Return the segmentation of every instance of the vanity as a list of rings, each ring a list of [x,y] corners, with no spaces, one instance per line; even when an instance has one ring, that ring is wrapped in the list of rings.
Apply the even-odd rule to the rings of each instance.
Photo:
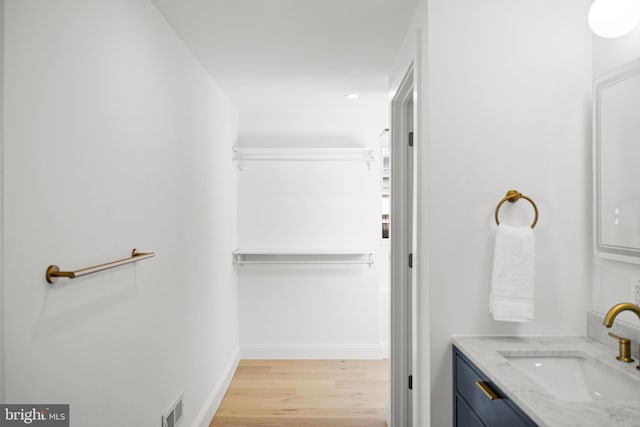
[[[453,350],[453,425],[463,427],[502,426],[507,427],[536,426],[534,422],[510,399],[508,395],[498,388],[493,381],[454,345]]]
[[[454,337],[453,342],[453,425],[461,427],[526,426],[560,427],[571,426],[590,427],[640,426],[640,371],[636,369],[637,363],[624,363],[616,360],[617,350],[615,341],[607,345],[589,337]]]

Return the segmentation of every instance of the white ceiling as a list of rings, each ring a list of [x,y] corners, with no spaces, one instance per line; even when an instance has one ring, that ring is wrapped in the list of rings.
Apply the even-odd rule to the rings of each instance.
[[[310,103],[334,111],[349,103],[342,97],[349,92],[359,92],[361,105],[366,104],[369,97],[386,98],[388,86],[388,75],[419,0],[153,0],[170,24],[239,108],[241,118],[276,106],[294,108]]]

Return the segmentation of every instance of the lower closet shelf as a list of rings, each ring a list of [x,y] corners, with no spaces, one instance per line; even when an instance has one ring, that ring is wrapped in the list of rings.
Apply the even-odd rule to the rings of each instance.
[[[360,250],[261,250],[244,250],[238,249],[233,252],[233,261],[235,265],[262,264],[366,264],[371,267],[373,263],[373,253]]]

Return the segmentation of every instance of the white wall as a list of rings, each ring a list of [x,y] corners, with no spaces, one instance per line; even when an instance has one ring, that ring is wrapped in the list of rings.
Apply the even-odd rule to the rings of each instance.
[[[631,277],[640,278],[640,265],[613,261],[594,257],[594,273],[593,284],[594,288],[593,299],[593,309],[605,313],[614,304],[625,301],[632,301],[631,284]],[[640,57],[640,27],[622,37],[614,39],[606,39],[593,35],[593,78],[595,79],[619,67]],[[626,318],[632,322],[637,322],[636,317],[631,313],[623,313],[621,319]]]
[[[382,277],[384,263],[380,259],[389,249],[381,246],[380,153],[380,134],[389,122],[385,93],[367,95],[355,102],[343,98],[343,94],[336,94],[345,105],[340,116],[310,102],[290,104],[286,101],[276,100],[260,114],[249,112],[241,115],[241,146],[257,147],[372,147],[376,158],[370,171],[364,161],[247,162],[239,174],[239,196],[238,242],[241,249],[361,249],[374,252],[374,266],[346,265],[245,266],[238,269],[240,312],[240,335],[243,358],[361,358],[386,356],[388,347],[387,326],[384,322],[384,304],[388,304],[388,277]]]
[[[590,0],[524,2],[507,0],[480,2],[469,0],[430,0],[417,26],[425,32],[421,78],[424,83],[418,94],[424,107],[419,118],[419,221],[418,251],[419,287],[429,287],[420,299],[420,311],[429,317],[420,319],[422,330],[419,346],[429,354],[420,361],[422,387],[431,389],[430,408],[421,400],[421,425],[443,426],[451,424],[451,336],[458,334],[584,334],[585,313],[591,300],[590,191],[590,158],[591,35],[585,21]],[[495,226],[493,215],[497,203],[511,187],[535,199],[541,214],[536,230],[536,321],[527,326],[492,321],[487,306],[491,273]],[[501,219],[505,222],[525,224],[532,219],[531,207],[524,201],[514,206],[504,206]],[[408,37],[391,82],[395,82],[415,55],[410,53],[416,36]]]
[[[412,358],[411,369],[414,385],[410,398],[412,402],[412,419],[417,419],[417,425],[428,425],[430,414],[430,388],[426,386],[430,381],[430,374],[428,365],[429,355],[429,342],[428,335],[430,326],[428,309],[423,309],[429,305],[429,287],[425,286],[428,269],[421,254],[426,254],[427,236],[423,233],[429,214],[420,207],[423,202],[423,187],[426,183],[426,175],[423,163],[424,154],[428,149],[427,145],[423,144],[426,119],[425,114],[426,63],[427,33],[426,29],[427,1],[421,1],[418,6],[405,36],[402,47],[396,59],[390,78],[389,102],[393,102],[401,85],[411,69],[413,78],[414,148],[413,211],[414,217],[413,226],[413,253],[415,254],[411,280],[413,297],[412,312]],[[391,315],[395,322],[391,334],[398,334],[403,302],[398,302],[392,309]],[[402,351],[397,348],[391,348],[392,357]],[[396,414],[392,416],[398,422],[402,422],[402,415]],[[394,339],[392,345],[402,345],[402,339]],[[403,400],[396,394],[397,402]],[[394,136],[394,129],[390,133]],[[399,386],[403,387],[403,380]]]
[[[4,403],[4,386],[5,382],[4,377],[4,331],[5,327],[4,310],[4,257],[3,253],[4,235],[3,225],[4,205],[4,170],[3,166],[4,130],[4,95],[4,0],[0,0],[0,319],[2,324],[0,327],[0,403]]]
[[[158,426],[161,414],[179,393],[184,392],[185,426],[206,422],[238,355],[237,288],[230,255],[236,243],[237,173],[230,154],[237,135],[237,114],[222,91],[178,39],[152,4],[148,0],[11,0],[6,2],[5,41],[5,287],[6,401],[16,403],[70,403],[73,426]],[[47,265],[55,263],[63,269],[77,269],[127,256],[132,248],[156,251],[156,258],[90,276],[48,285],[43,278]]]
[[[592,36],[593,50],[593,58],[592,62],[593,68],[593,76],[594,80],[611,71],[640,57],[640,27],[638,27],[626,35],[615,39],[607,39],[594,35]]]

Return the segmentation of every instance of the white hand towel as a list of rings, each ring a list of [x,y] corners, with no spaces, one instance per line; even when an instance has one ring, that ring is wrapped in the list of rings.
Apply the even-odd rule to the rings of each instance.
[[[497,229],[494,256],[489,309],[495,320],[513,322],[531,322],[535,317],[534,290],[534,235],[533,230],[530,226],[517,227],[500,224]]]

